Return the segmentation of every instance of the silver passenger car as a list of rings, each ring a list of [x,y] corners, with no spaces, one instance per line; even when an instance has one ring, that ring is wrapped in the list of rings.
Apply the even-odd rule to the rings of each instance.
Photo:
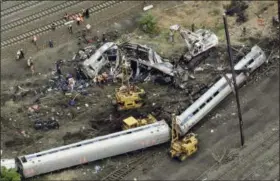
[[[232,92],[232,89],[227,81],[225,77],[223,77],[218,81],[206,92],[189,107],[180,115],[176,117],[176,129],[180,132],[181,136],[185,134],[195,125],[227,96]],[[246,68],[250,69],[248,73],[252,72],[260,66],[266,61],[266,57],[264,52],[259,46],[255,45],[248,54],[239,61],[234,67],[235,70],[241,70]],[[243,73],[239,73],[236,78],[237,85],[241,85],[248,77]],[[231,82],[232,85],[232,74],[225,74]]]
[[[20,173],[26,178],[46,173],[81,164],[129,152],[160,144],[169,141],[170,137],[170,129],[167,124],[164,120],[152,124],[136,128],[98,137],[68,145],[32,154],[18,157],[16,160],[17,161]]]

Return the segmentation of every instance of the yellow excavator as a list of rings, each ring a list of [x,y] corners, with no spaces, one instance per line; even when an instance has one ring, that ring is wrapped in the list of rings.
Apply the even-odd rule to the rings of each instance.
[[[173,158],[177,158],[181,161],[183,161],[188,157],[195,153],[197,151],[198,147],[198,142],[197,135],[193,133],[190,133],[186,135],[181,138],[179,133],[176,129],[176,119],[175,115],[173,115],[172,120],[172,134],[170,150],[170,156]]]
[[[149,124],[155,123],[157,121],[155,117],[153,115],[149,114],[148,115],[146,118],[137,119],[132,116],[129,117],[123,120],[123,127],[122,125],[123,130],[125,130],[138,127],[141,126],[143,126]]]
[[[145,89],[140,89],[140,88],[134,85],[130,85],[129,80],[128,72],[128,68],[126,60],[126,59],[123,55],[122,60],[122,65],[121,63],[122,69],[122,85],[121,87],[116,89],[115,92],[115,99],[113,102],[113,103],[116,107],[118,111],[120,111],[134,109],[142,107],[144,104],[144,99],[146,94],[144,90]]]

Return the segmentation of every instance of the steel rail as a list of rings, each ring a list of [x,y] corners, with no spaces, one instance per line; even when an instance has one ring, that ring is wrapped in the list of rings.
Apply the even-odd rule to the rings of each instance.
[[[6,24],[3,24],[1,27],[1,33],[3,33],[19,27],[23,25],[25,25],[31,22],[42,18],[56,13],[72,6],[84,2],[82,1],[65,1],[57,5],[47,8],[44,9],[40,11],[30,15],[13,21]]]
[[[151,157],[151,154],[149,152],[145,152],[136,156],[131,160],[127,163],[126,163],[121,167],[120,168],[115,170],[108,175],[101,179],[102,180],[121,180],[128,174],[137,168],[137,166],[138,166],[144,163],[147,159]]]
[[[10,7],[2,10],[1,13],[1,18],[5,17],[5,16],[13,14],[22,10],[28,7],[31,7],[39,4],[45,2],[43,1],[24,1],[20,3],[15,5],[15,6]]]
[[[64,25],[67,21],[63,18],[62,18],[51,23],[44,25],[38,28],[36,28],[22,34],[11,37],[8,38],[8,39],[1,41],[1,48],[4,48],[21,42],[25,40],[30,39],[35,35],[38,35],[51,31],[51,29],[52,23],[53,23],[57,26],[55,27],[58,28]],[[95,5],[89,8],[89,13],[91,14],[95,14],[121,3],[125,2],[123,1],[105,1],[97,5]]]

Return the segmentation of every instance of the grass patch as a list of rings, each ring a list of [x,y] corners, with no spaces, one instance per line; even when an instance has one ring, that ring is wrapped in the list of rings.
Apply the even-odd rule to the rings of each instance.
[[[215,16],[221,15],[221,13],[220,9],[216,8],[214,9],[207,14]]]
[[[148,34],[153,35],[157,34],[159,32],[158,30],[157,21],[155,17],[156,16],[154,16],[150,13],[145,13],[147,14],[143,14],[138,22],[139,26],[140,29],[144,32]]]
[[[218,36],[219,41],[224,41],[225,39],[225,33],[224,29],[219,29],[221,30],[216,31],[216,35]]]
[[[184,12],[188,15],[192,14],[196,12],[196,9],[192,8],[193,9],[189,9]]]

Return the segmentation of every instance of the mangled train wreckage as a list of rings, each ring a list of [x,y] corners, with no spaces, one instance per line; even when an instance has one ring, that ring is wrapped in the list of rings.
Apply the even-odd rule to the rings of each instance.
[[[80,64],[80,68],[87,77],[91,79],[98,75],[98,74],[104,66],[111,62],[114,66],[112,71],[111,69],[111,73],[118,73],[117,69],[119,68],[120,62],[120,51],[125,52],[126,57],[128,61],[130,61],[134,76],[137,77],[140,73],[141,66],[145,66],[147,70],[148,69],[154,69],[159,71],[165,74],[170,76],[174,76],[173,71],[173,65],[166,60],[161,57],[154,51],[150,48],[144,45],[135,44],[127,43],[118,45],[113,42],[108,42],[104,44],[100,48],[95,51],[96,52]]]
[[[10,160],[0,161],[11,168],[17,168],[22,175],[26,178],[77,165],[82,164],[100,159],[117,155],[161,144],[169,141],[171,137],[171,131],[167,123],[163,120],[151,124],[119,132],[82,141],[76,143],[55,148],[37,153],[22,156],[15,158],[16,162]],[[233,91],[232,86],[232,81],[228,82],[231,78],[231,74],[226,74],[227,78],[223,77],[218,81],[206,92],[180,115],[176,117],[175,129],[182,135],[186,134],[189,130],[201,120],[225,98]],[[245,69],[250,70],[246,73],[242,72],[238,72],[236,79],[239,86],[248,78],[248,75],[261,66],[266,60],[266,56],[259,46],[254,46],[249,54],[248,54],[235,65],[234,69],[238,70]]]
[[[187,52],[184,53],[180,59],[175,65],[171,64],[169,60],[163,58],[156,52],[151,48],[145,45],[138,44],[134,43],[128,43],[128,42],[117,45],[116,43],[112,42],[108,42],[104,44],[98,49],[90,56],[84,60],[80,67],[83,73],[90,79],[94,79],[98,75],[102,68],[110,64],[110,73],[108,73],[114,77],[118,77],[115,75],[120,73],[119,68],[120,62],[120,58],[124,55],[130,64],[132,71],[131,77],[135,78],[140,77],[148,71],[153,71],[160,74],[166,76],[163,78],[168,78],[169,82],[173,82],[176,86],[181,88],[185,88],[187,80],[190,76],[189,71],[193,70],[195,66],[199,64],[202,58],[209,55],[210,50],[218,45],[218,39],[216,35],[212,32],[208,30],[200,29],[195,32],[192,32],[188,30],[183,28],[179,28],[181,37],[182,37],[186,44]]]
[[[185,42],[188,50],[184,56],[184,57],[188,62],[197,56],[201,54],[207,54],[210,50],[218,45],[218,37],[212,32],[208,30],[203,29],[199,29],[195,32],[192,32],[186,29],[182,29],[184,28],[180,29],[180,34],[183,39]],[[196,64],[194,63],[193,63],[192,67]],[[193,61],[191,62],[195,62],[197,61]]]
[[[118,62],[118,59],[117,46],[115,43],[111,42],[108,42],[104,44],[98,49],[88,58],[86,59],[81,63],[79,67],[86,77],[91,79],[97,76],[101,69],[110,62],[111,59],[114,62]]]

